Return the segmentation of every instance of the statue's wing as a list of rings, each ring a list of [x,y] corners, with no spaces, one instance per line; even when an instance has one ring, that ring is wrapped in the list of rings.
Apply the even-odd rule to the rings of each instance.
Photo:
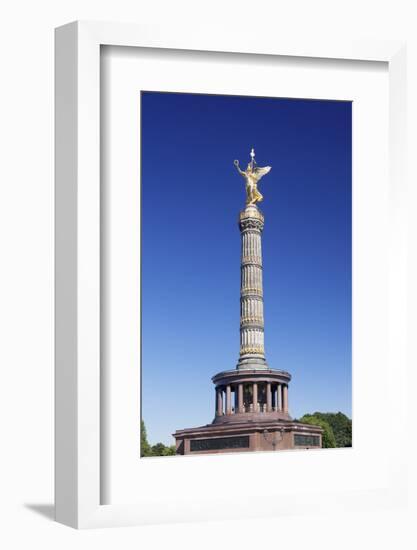
[[[257,180],[258,181],[271,170],[271,167],[269,166],[265,166],[267,167],[256,167],[255,172],[255,173]]]

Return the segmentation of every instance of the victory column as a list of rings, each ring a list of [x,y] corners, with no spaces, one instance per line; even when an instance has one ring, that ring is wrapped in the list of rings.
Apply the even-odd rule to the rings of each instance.
[[[239,227],[241,235],[240,333],[240,353],[236,368],[216,374],[212,379],[215,386],[215,416],[212,423],[202,427],[178,430],[174,434],[178,454],[189,454],[221,452],[275,450],[298,448],[314,448],[321,447],[322,428],[293,421],[289,415],[288,389],[291,378],[289,372],[269,368],[265,358],[264,339],[264,309],[263,292],[262,233],[264,226],[264,217],[257,205],[264,198],[257,188],[259,180],[271,170],[270,166],[258,167],[255,158],[255,152],[252,148],[246,170],[241,170],[238,160],[233,163],[245,181],[246,197],[246,207],[239,214]]]

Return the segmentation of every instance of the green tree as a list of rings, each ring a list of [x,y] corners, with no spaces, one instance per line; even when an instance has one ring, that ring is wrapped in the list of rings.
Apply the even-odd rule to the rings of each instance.
[[[331,427],[333,431],[335,438],[337,447],[352,447],[352,420],[344,414],[339,411],[338,413],[327,413],[315,412],[313,415],[327,422]]]
[[[147,433],[145,424],[143,420],[141,420],[141,434],[140,432],[141,438],[140,449],[141,457],[143,457],[152,456],[151,449],[150,445],[147,439]]]
[[[147,436],[147,432],[145,424],[143,420],[141,420],[141,433],[140,431],[141,439],[141,457],[164,456],[170,456],[176,454],[176,445],[167,446],[160,442],[156,443],[157,444],[151,446],[148,441]]]
[[[319,426],[323,428],[322,443],[322,448],[332,448],[336,447],[336,442],[334,434],[330,424],[321,418],[315,415],[306,414],[298,420],[299,422],[307,424]]]
[[[176,445],[171,445],[166,447],[166,456],[171,456],[176,455]]]
[[[151,447],[151,456],[168,456],[175,455],[176,453],[176,449],[175,445],[169,446],[164,445],[163,443],[159,442]]]
[[[163,443],[159,442],[157,443],[151,447],[151,452],[152,456],[165,456],[165,446]]]

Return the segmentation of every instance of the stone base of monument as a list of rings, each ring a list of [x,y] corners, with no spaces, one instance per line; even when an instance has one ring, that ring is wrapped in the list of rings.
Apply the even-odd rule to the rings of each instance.
[[[173,435],[176,441],[177,454],[200,454],[254,451],[273,451],[277,450],[322,448],[322,427],[301,423],[292,419],[288,411],[288,385],[292,376],[286,371],[266,367],[262,369],[235,369],[218,373],[211,379],[215,385],[216,406],[213,423],[200,427],[178,430]]]
[[[320,427],[301,423],[291,420],[268,420],[255,419],[242,422],[222,423],[211,424],[194,428],[178,430],[173,434],[176,441],[177,454],[185,455],[192,454],[205,454],[256,451],[273,451],[293,449],[313,449],[322,447],[322,435],[323,431]]]

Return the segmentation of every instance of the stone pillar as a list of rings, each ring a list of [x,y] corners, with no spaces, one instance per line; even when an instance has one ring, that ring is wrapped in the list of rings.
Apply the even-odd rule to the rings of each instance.
[[[267,406],[267,412],[270,412],[272,409],[272,399],[271,384],[272,383],[268,382],[266,388]]]
[[[282,411],[282,385],[280,384],[278,384],[277,389],[277,401],[278,411]]]
[[[243,413],[244,412],[243,393],[243,384],[241,383],[239,384],[238,385],[238,411],[239,413]]]
[[[229,415],[231,414],[231,387],[232,386],[228,385],[226,387],[226,414]]]
[[[218,416],[222,416],[223,414],[223,393],[222,389],[218,388],[216,388],[217,398],[217,414]]]
[[[253,383],[253,408],[254,412],[257,412],[258,410],[258,387],[257,383]]]
[[[283,387],[283,409],[285,413],[288,413],[288,385],[285,384]]]
[[[241,235],[241,280],[240,333],[240,356],[237,367],[239,369],[268,368],[265,360],[264,347],[263,287],[262,278],[262,266],[261,235],[264,225],[264,217],[256,205],[249,205],[240,213],[239,224]]]

